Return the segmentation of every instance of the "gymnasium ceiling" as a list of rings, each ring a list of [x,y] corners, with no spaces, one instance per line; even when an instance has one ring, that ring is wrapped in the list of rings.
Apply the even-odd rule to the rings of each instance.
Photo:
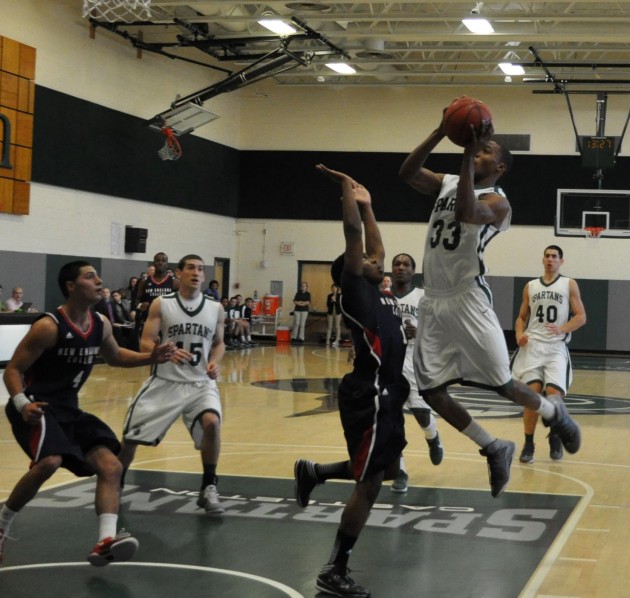
[[[205,65],[229,77],[245,68],[260,67],[265,64],[265,55],[285,44],[289,58],[277,72],[270,66],[262,78],[273,77],[281,86],[361,86],[366,87],[435,86],[535,86],[540,89],[607,90],[630,91],[630,2],[590,2],[578,0],[563,2],[465,2],[450,0],[435,2],[240,2],[172,1],[152,0],[151,16],[142,23],[92,23],[96,35],[118,35],[130,44],[130,52],[157,52]],[[297,27],[298,35],[284,40],[263,28],[257,21],[270,13],[288,22],[295,16],[307,29]],[[460,21],[474,12],[490,21],[495,33],[481,35],[471,33]],[[324,65],[334,60],[346,61],[357,70],[353,75],[338,75]],[[523,65],[525,75],[513,75],[510,82],[497,64],[504,62]]]

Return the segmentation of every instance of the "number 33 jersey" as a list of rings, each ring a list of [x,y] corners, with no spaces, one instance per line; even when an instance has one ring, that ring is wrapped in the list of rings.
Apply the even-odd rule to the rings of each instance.
[[[208,381],[207,370],[208,358],[217,326],[219,311],[224,309],[220,303],[209,300],[202,294],[198,305],[191,309],[182,301],[178,292],[174,292],[163,296],[159,298],[161,315],[161,343],[172,342],[178,347],[192,353],[192,360],[179,363],[168,362],[156,365],[154,374],[163,379],[179,382]]]
[[[490,241],[500,232],[509,229],[511,210],[497,227],[493,224],[476,224],[457,222],[455,215],[455,204],[459,176],[448,174],[444,176],[440,193],[434,205],[429,221],[424,253],[423,268],[424,287],[426,291],[442,295],[456,294],[474,285],[486,287],[483,277],[487,270],[483,260],[484,251]],[[496,193],[506,197],[501,188],[494,187],[474,188],[476,198],[488,193]]]

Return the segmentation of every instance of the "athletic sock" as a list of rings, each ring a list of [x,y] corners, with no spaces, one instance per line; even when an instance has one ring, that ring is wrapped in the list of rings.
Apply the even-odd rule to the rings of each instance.
[[[116,535],[116,529],[117,525],[118,515],[114,513],[103,513],[98,516],[99,524],[99,535],[98,540],[99,542],[108,537],[114,538]]]
[[[345,461],[327,464],[316,464],[315,469],[318,479],[322,484],[325,480],[332,479],[352,479],[351,470],[349,466],[350,461]]]
[[[328,561],[322,571],[329,571],[333,569],[343,575],[346,573],[348,561],[353,548],[358,538],[350,535],[338,530],[336,536],[334,545]]]
[[[468,437],[480,447],[484,448],[496,440],[496,438],[483,429],[475,420],[472,420],[468,426],[461,432]]]
[[[540,401],[540,405],[536,412],[542,416],[544,420],[550,421],[555,417],[556,411],[555,407],[552,402],[544,397],[539,395]]]
[[[430,418],[430,422],[428,426],[422,429],[427,440],[431,440],[438,435],[435,417],[431,413]]]
[[[534,444],[534,435],[533,433],[531,434],[525,434],[525,443],[528,444]]]
[[[12,523],[17,514],[18,513],[8,508],[5,503],[0,510],[0,529],[4,530],[5,537],[7,536]]]
[[[217,464],[207,464],[203,463],[203,474],[201,490],[202,492],[209,485],[217,485],[218,479],[216,473]]]

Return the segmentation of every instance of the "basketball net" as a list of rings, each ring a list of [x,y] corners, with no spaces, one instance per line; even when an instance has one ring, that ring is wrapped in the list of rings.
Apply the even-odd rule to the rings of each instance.
[[[182,156],[182,149],[178,139],[171,128],[163,126],[162,131],[166,138],[164,145],[158,152],[159,157],[163,160],[176,160]]]
[[[152,0],[83,0],[83,18],[91,17],[97,20],[102,20],[110,22],[122,21],[127,22],[141,21],[150,19],[152,15],[150,6]]]
[[[604,227],[600,227],[588,226],[583,229],[585,236],[586,240],[590,243],[597,242],[595,241],[599,240],[602,234],[606,230]]]

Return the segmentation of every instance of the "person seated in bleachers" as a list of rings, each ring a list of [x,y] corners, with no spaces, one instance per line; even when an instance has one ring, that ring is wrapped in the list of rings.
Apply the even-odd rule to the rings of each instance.
[[[220,300],[219,291],[219,282],[216,280],[211,280],[207,289],[204,291],[207,296],[213,300],[218,301]]]
[[[23,300],[23,289],[20,287],[14,287],[10,298],[5,301],[2,307],[2,311],[15,313],[26,312],[36,312],[38,311],[29,304],[25,304]]]

